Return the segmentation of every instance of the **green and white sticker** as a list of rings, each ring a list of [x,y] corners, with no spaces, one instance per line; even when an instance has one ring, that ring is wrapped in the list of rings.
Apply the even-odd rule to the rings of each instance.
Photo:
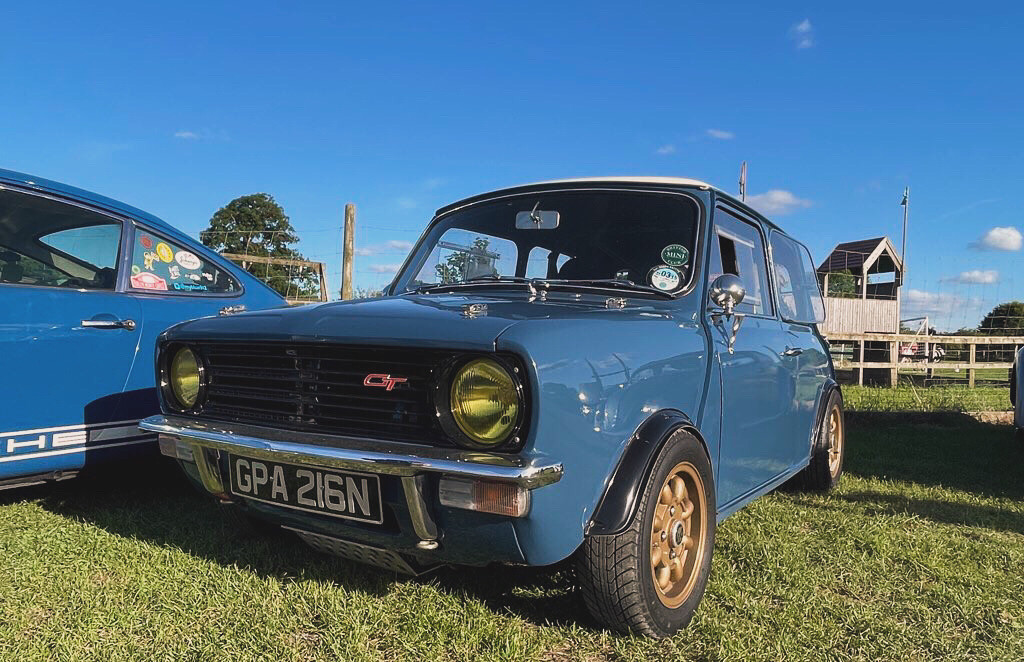
[[[690,255],[689,251],[685,246],[678,244],[672,244],[663,248],[661,255],[663,261],[666,265],[677,266],[686,265],[689,261]]]
[[[671,266],[663,265],[652,268],[649,276],[649,283],[655,288],[662,291],[671,292],[677,290],[680,286],[682,282],[682,275],[679,270]]]

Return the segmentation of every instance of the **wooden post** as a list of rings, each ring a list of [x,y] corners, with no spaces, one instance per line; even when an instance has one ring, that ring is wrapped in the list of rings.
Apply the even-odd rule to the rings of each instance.
[[[969,364],[973,365],[976,361],[976,344],[972,342],[970,345],[969,354]],[[968,368],[968,373],[969,387],[973,388],[975,385],[975,368]]]
[[[320,299],[323,303],[329,300],[328,293],[329,292],[327,284],[326,275],[323,263],[320,262],[318,271],[320,291]]]
[[[898,341],[889,343],[890,362],[897,363],[901,360],[900,351],[900,343]],[[898,384],[898,368],[890,368],[890,388],[896,388]]]
[[[353,272],[355,217],[355,205],[351,203],[345,204],[344,219],[343,249],[342,264],[342,282],[341,299],[346,300],[353,298]]]
[[[865,341],[862,339],[859,344],[859,360],[860,366],[858,369],[858,385],[863,387],[864,383],[864,369],[863,365],[865,358],[864,345],[865,347]]]

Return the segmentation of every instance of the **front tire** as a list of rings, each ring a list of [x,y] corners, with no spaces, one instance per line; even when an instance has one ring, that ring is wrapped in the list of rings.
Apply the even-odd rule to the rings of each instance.
[[[658,455],[645,486],[635,515],[628,528],[617,534],[587,536],[576,556],[577,576],[588,611],[603,625],[616,632],[639,634],[658,639],[672,635],[689,623],[704,594],[709,576],[716,528],[715,488],[711,466],[701,443],[690,433],[679,429],[671,435]]]

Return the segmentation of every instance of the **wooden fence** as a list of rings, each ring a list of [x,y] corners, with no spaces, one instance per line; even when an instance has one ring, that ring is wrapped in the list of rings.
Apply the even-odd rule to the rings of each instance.
[[[1002,369],[1009,370],[1012,366],[1012,358],[1020,347],[1024,346],[1024,336],[953,336],[871,333],[843,333],[833,332],[825,335],[830,344],[843,343],[854,343],[854,351],[858,353],[857,360],[848,361],[843,358],[835,361],[836,369],[857,369],[859,385],[864,383],[864,369],[889,369],[891,386],[897,385],[899,370],[926,370],[927,374],[935,370],[966,370],[969,387],[975,386],[977,369]],[[968,353],[968,361],[957,358],[934,358],[933,348],[937,345],[942,347],[957,346],[966,346]],[[886,343],[889,360],[881,361],[865,361],[865,343]],[[900,347],[911,344],[918,345],[921,358],[914,357],[909,360],[901,360]],[[978,361],[978,346],[983,347],[982,354],[990,354],[995,351],[1008,357],[1010,361]]]
[[[319,284],[319,294],[314,298],[285,297],[291,305],[305,304],[319,301],[324,302],[328,301],[328,293],[324,263],[319,262],[263,256],[246,255],[230,253],[221,253],[222,256],[240,264],[245,269],[248,263],[271,264],[312,269],[317,276]]]

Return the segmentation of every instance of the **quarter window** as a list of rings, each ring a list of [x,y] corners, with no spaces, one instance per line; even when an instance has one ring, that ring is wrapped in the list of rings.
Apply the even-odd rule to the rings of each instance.
[[[130,286],[133,290],[150,291],[166,291],[189,294],[227,293],[238,292],[240,288],[236,280],[225,271],[206,258],[179,244],[169,241],[139,228],[136,233],[133,247]]]
[[[740,278],[746,291],[744,299],[737,307],[738,312],[760,315],[773,315],[773,309],[768,292],[768,283],[764,249],[760,233],[757,228],[719,208],[715,215],[715,236],[717,240],[712,248],[712,257],[709,273],[711,280],[722,274],[733,274]]]
[[[771,232],[770,243],[780,314],[785,321],[806,324],[824,322],[824,305],[810,255],[805,247],[778,232]]]

